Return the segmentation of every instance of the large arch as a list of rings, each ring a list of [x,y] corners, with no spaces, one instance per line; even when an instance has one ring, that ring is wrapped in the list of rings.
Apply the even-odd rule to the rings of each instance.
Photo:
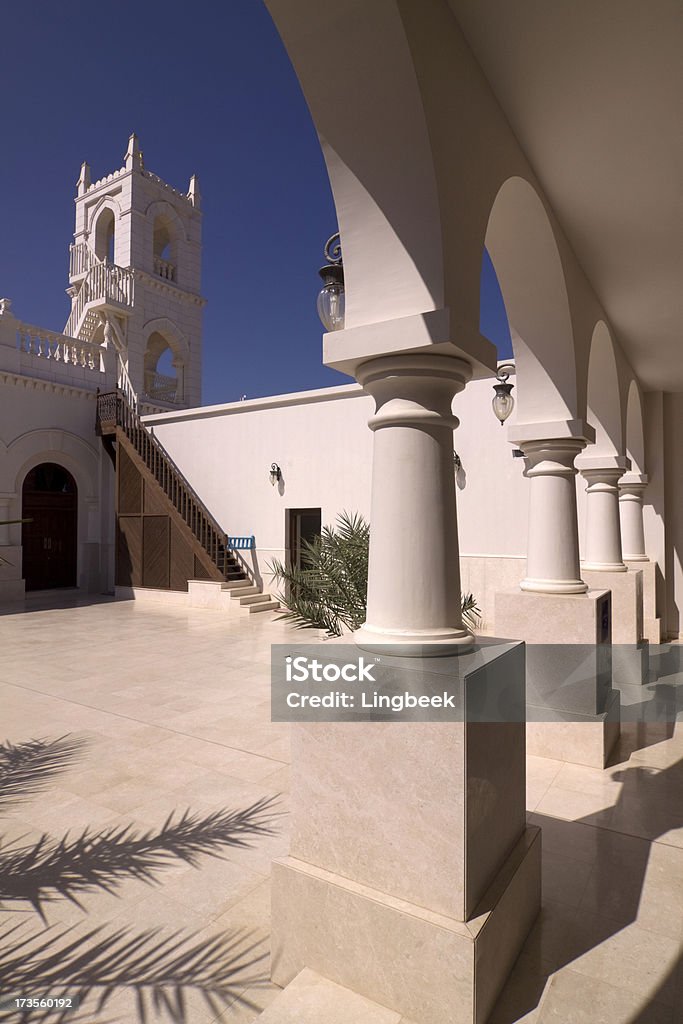
[[[510,177],[500,188],[493,203],[486,228],[485,245],[495,269],[508,317],[516,366],[517,406],[517,422],[549,422],[578,418],[575,351],[570,309],[563,267],[552,226],[545,208],[534,187],[522,177]]]
[[[623,423],[619,374],[613,340],[606,323],[601,320],[595,326],[592,337],[588,367],[587,396],[588,406],[588,419],[596,434],[595,442],[590,451],[590,455],[613,455],[620,456],[624,454]]]
[[[184,400],[185,380],[185,371],[189,364],[189,347],[186,339],[174,322],[165,317],[152,319],[144,325],[143,332],[144,347],[143,352],[144,392],[148,397],[177,405]]]
[[[71,587],[77,585],[78,539],[78,488],[73,475],[57,461],[43,461],[25,475],[22,487],[22,570],[26,591]]]
[[[187,238],[187,233],[182,220],[172,205],[164,200],[158,200],[151,203],[145,211],[148,224],[148,244],[151,251],[151,259],[153,274],[173,283],[178,283],[178,272],[184,261],[184,249]]]
[[[644,420],[641,391],[638,384],[634,377],[629,384],[626,408],[625,436],[626,442],[626,453],[631,462],[631,472],[638,474],[646,474],[644,431]]]
[[[115,244],[116,232],[120,223],[121,215],[120,203],[113,196],[103,196],[87,214],[87,229],[91,251],[101,260],[109,259],[115,263]]]
[[[96,449],[79,436],[62,428],[29,430],[13,440],[7,447],[6,454],[7,466],[7,479],[14,481],[13,490],[15,494],[11,511],[11,518],[22,518],[21,498],[25,479],[30,472],[42,463],[55,463],[69,472],[76,482],[78,494],[77,517],[77,583],[82,589],[95,590],[101,585],[100,571],[88,554],[88,547],[99,548],[101,539],[99,518],[100,510],[99,492],[100,488],[100,457]],[[19,527],[14,528],[18,542]]]
[[[346,329],[441,309],[444,304],[444,267],[439,202],[431,148],[421,95],[405,30],[397,5],[391,0],[347,0],[342,7],[291,0],[268,0],[267,6],[289,53],[318,132],[334,198],[343,248],[346,291]],[[311,45],[311,39],[325,40],[325,46]]]

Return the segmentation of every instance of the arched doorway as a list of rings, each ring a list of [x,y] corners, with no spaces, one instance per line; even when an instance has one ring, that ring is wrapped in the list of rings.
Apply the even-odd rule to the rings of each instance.
[[[53,463],[42,463],[31,470],[25,478],[22,491],[22,518],[32,520],[22,525],[23,573],[26,591],[75,586],[77,574],[77,485],[72,475],[60,465]]]

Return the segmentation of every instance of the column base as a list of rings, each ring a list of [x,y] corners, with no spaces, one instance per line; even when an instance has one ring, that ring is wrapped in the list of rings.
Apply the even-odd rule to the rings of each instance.
[[[543,579],[525,578],[519,585],[521,590],[527,592],[546,594],[583,594],[587,592],[588,586],[583,580],[547,580]]]
[[[597,589],[609,586],[611,593],[612,621],[611,635],[612,645],[612,678],[614,686],[631,685],[642,685],[648,682],[649,674],[648,643],[643,644],[643,570],[635,567],[625,573],[621,572],[609,577],[601,572],[586,571],[586,582]]]
[[[613,680],[616,686],[639,686],[646,685],[650,680],[649,649],[649,642],[646,638],[635,644],[613,644],[612,653]]]
[[[642,573],[643,583],[643,637],[649,640],[652,645],[661,643],[661,621],[657,613],[657,580],[658,568],[657,563],[648,559],[644,556],[633,559],[629,556],[624,555],[624,559],[629,565],[633,562],[633,568]]]
[[[527,754],[554,759],[601,769],[605,767],[620,735],[621,724],[621,704],[619,691],[611,689],[605,712],[593,715],[581,715],[575,712],[569,714],[544,707],[527,705],[527,717],[526,740]]]
[[[518,841],[469,921],[464,923],[352,881],[344,877],[290,857],[273,862],[272,941],[272,979],[277,985],[288,986],[305,967],[420,1024],[485,1024],[520,949],[540,909],[541,830],[529,826]]]
[[[650,560],[648,556],[644,554],[628,554],[624,551],[623,557],[625,562],[649,562]]]
[[[595,562],[582,562],[582,571],[605,572],[618,572],[622,573],[628,571],[628,567],[622,562],[609,563]]]
[[[507,591],[496,594],[495,626],[497,635],[526,640],[527,666],[527,752],[533,754],[602,768],[606,764],[620,731],[620,694],[612,688],[611,594],[603,590],[592,590],[581,596],[558,596]]]
[[[376,628],[366,624],[353,633],[353,640],[358,647],[370,653],[420,658],[427,657],[440,657],[464,653],[471,649],[474,642],[474,636],[466,630],[449,629],[416,631],[395,631]]]

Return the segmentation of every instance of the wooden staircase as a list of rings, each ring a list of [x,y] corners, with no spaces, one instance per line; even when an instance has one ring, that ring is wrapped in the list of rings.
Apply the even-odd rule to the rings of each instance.
[[[220,527],[158,439],[143,425],[137,410],[137,397],[129,386],[98,394],[96,430],[116,468],[116,585],[187,591],[190,579],[219,581],[230,594],[230,600],[251,613],[278,609],[279,604],[252,579],[246,566],[235,553],[241,539],[229,537]]]

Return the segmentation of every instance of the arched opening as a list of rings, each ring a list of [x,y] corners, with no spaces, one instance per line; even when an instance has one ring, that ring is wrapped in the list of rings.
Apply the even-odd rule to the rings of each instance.
[[[163,213],[155,217],[153,227],[153,255],[154,273],[167,280],[175,282],[177,278],[178,248],[177,241],[177,229],[173,219],[168,213]]]
[[[623,455],[622,421],[618,369],[612,339],[607,326],[603,321],[599,321],[594,330],[591,343],[588,372],[588,418],[596,433],[595,445],[590,448],[590,455]]]
[[[144,385],[145,393],[148,397],[158,401],[174,404],[182,401],[182,362],[166,338],[162,333],[156,331],[149,335],[144,357]]]
[[[77,577],[77,555],[78,497],[76,481],[64,467],[55,463],[47,462],[34,467],[25,477],[22,489],[22,518],[31,520],[22,524],[22,570],[27,591],[76,586]]]
[[[574,339],[565,278],[556,240],[546,211],[532,184],[519,177],[508,178],[499,190],[491,209],[484,243],[497,277],[508,320],[516,367],[517,418],[519,422],[550,422],[578,418]]]
[[[626,453],[632,464],[631,473],[645,474],[645,451],[642,400],[637,382],[632,380],[628,391],[626,421]]]
[[[98,259],[113,264],[115,260],[115,215],[113,211],[106,206],[98,216],[95,227],[95,253]]]
[[[480,333],[496,346],[499,361],[511,358],[513,354],[511,334],[503,297],[494,266],[488,251],[484,249],[481,268],[480,281]]]

